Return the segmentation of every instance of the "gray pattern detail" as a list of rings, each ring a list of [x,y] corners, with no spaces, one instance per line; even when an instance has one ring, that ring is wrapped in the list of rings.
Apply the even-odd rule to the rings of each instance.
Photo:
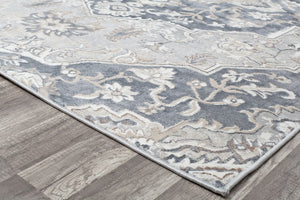
[[[240,31],[253,32],[265,35],[274,32],[276,32],[287,27],[300,25],[297,15],[300,8],[299,2],[295,1],[288,1],[288,4],[284,1],[277,1],[265,0],[259,2],[255,0],[240,1],[234,0],[227,1],[225,2],[213,0],[206,1],[178,0],[174,1],[168,0],[159,1],[153,0],[148,0],[144,1],[138,0],[84,0],[93,14],[98,15],[108,15],[118,17],[128,17],[136,19],[142,19],[161,20],[180,25],[189,29],[210,30],[235,31]]]

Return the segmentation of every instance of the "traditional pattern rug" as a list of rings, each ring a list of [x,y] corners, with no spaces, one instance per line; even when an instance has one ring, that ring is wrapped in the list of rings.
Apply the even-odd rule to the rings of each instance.
[[[300,130],[300,1],[294,0],[124,0],[0,0],[0,70],[1,74],[49,103],[177,173],[213,191],[224,195],[244,177],[259,166],[294,135]]]

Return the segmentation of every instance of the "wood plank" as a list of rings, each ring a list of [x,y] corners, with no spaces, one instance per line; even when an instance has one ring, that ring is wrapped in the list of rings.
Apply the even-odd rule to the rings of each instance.
[[[77,126],[76,120],[67,119],[64,115],[60,113],[43,121],[33,121],[29,119],[27,123],[15,125],[19,131],[15,130],[0,130],[0,155],[6,159],[13,168],[22,170],[35,163],[62,149],[79,141],[98,134],[92,130],[88,130],[84,125],[78,124]]]
[[[9,165],[5,159],[0,156],[0,182],[1,182],[7,179],[16,174],[15,170]]]
[[[93,200],[128,199],[132,200],[139,199],[153,199],[158,196],[179,180],[181,179],[180,177],[168,170],[150,161],[139,155],[120,166],[115,170],[103,177],[96,180],[91,184],[79,192],[72,196],[69,200]]]
[[[8,98],[7,102],[1,100],[0,107],[1,119],[0,123],[1,123],[0,129],[1,133],[9,132],[11,133],[18,132],[24,129],[20,129],[21,126],[26,126],[23,128],[29,127],[33,124],[37,124],[38,122],[46,120],[50,118],[59,114],[57,110],[50,108],[41,103],[39,100],[33,97],[30,98],[26,95],[22,97],[22,93],[19,93],[18,96],[11,99]],[[27,124],[30,122],[32,124]]]
[[[33,123],[37,123],[43,121],[56,115],[60,113],[59,111],[41,101],[37,98],[30,94],[25,92],[25,91],[6,80],[0,77],[1,82],[0,87],[0,112],[1,116],[0,121],[0,130],[2,134],[6,132],[9,136],[12,133],[19,132],[23,129],[19,126],[23,126],[24,128],[29,127]]]
[[[0,183],[0,200],[51,200],[48,198],[40,192],[36,190],[36,189],[21,178],[16,175],[5,181]]]
[[[83,188],[97,178],[104,175],[130,159],[137,154],[114,141],[110,140],[102,135],[99,134],[95,136],[71,146],[53,155],[25,170],[19,173],[19,175],[31,184],[40,190],[42,190],[46,195],[52,199],[65,199]]]
[[[181,179],[175,184],[167,190],[162,194],[155,199],[158,200],[163,200],[174,199],[178,200],[197,199],[217,200],[221,200],[224,198],[200,186],[185,179]]]
[[[300,199],[300,158],[299,154],[300,150],[300,145],[299,145],[273,170],[255,187],[251,191],[244,199],[245,200],[259,199],[270,200],[296,200]]]
[[[42,117],[46,117],[52,114],[57,113],[57,110],[52,108],[48,104],[47,106],[37,98],[27,93],[20,88],[7,81],[1,81],[0,88],[0,101],[1,123],[0,130],[6,128],[14,128],[14,124],[16,124],[28,119],[38,119]],[[4,79],[0,77],[0,81]]]

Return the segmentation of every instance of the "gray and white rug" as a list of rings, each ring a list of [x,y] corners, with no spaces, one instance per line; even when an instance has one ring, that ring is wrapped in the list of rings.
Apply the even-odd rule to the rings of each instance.
[[[245,176],[258,167],[299,131],[300,123],[300,1],[294,0],[173,0],[0,0],[0,73],[14,82],[56,107],[177,173],[213,191],[224,195]]]

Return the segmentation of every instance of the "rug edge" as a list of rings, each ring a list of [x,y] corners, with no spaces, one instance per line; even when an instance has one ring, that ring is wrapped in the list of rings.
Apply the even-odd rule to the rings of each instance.
[[[144,151],[143,151],[136,147],[132,145],[122,138],[96,126],[87,120],[68,110],[58,105],[54,102],[44,97],[35,91],[31,88],[19,82],[11,77],[0,70],[0,75],[1,75],[16,85],[32,94],[41,100],[53,107],[59,110],[81,122],[90,127],[116,141],[136,152],[148,159],[152,160],[154,162],[175,173],[180,176],[189,180],[213,192],[221,195],[225,197],[229,194],[232,188],[236,186],[239,182],[251,173],[256,170],[277,152],[282,147],[296,135],[297,135],[300,130],[300,126],[297,127],[282,140],[277,144],[273,147],[265,154],[260,158],[247,170],[242,172],[237,176],[222,189],[216,187],[192,176],[191,175],[180,170],[174,167],[169,165],[161,160]]]
[[[232,188],[233,188],[242,180],[247,176],[256,170],[260,167],[269,159],[274,155],[286,144],[294,137],[300,132],[300,126],[297,126],[294,130],[289,133],[286,137],[274,146],[267,152],[261,157],[250,167],[246,170],[242,172],[237,176],[230,182],[224,187],[230,192]]]

